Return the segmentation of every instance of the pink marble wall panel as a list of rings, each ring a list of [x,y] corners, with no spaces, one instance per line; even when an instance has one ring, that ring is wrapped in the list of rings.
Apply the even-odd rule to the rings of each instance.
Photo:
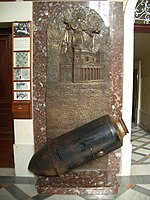
[[[114,118],[118,118],[122,116],[121,109],[122,111],[122,96],[123,90],[122,92],[123,70],[123,23],[123,4],[119,2],[110,2],[110,40],[111,44],[110,53],[110,77],[111,89],[110,87],[111,95],[111,114]]]
[[[46,92],[46,75],[47,55],[47,36],[46,38],[47,33],[47,29],[46,27],[48,23],[48,16],[46,13],[47,8],[47,4],[41,3],[34,3],[33,6],[33,104],[34,122],[34,126],[35,146],[37,150],[46,140],[46,96],[45,98]]]
[[[47,53],[47,29],[49,21],[49,12],[51,12],[52,6],[52,2],[34,2],[33,5],[33,65],[33,100],[34,126],[35,144],[36,150],[45,142],[47,138],[46,131],[46,77]],[[122,103],[122,96],[123,66],[123,7],[123,3],[119,2],[109,2],[109,12],[110,34],[110,72],[109,70],[110,78],[110,89],[111,93],[110,102],[110,112],[109,114],[115,118],[121,117]],[[115,183],[114,187],[110,186],[109,193],[117,191],[117,184],[114,178],[114,174],[118,173],[120,165],[119,164],[120,158],[116,156],[115,152],[108,155],[108,159],[107,180],[107,184],[114,181]],[[42,179],[42,183],[40,179],[37,185],[39,192],[47,193],[51,193],[52,189],[56,193],[60,193],[64,192],[61,188],[61,184],[64,184],[60,180],[60,188],[57,188],[57,180],[55,187],[52,188],[46,184],[50,182]],[[80,188],[75,193],[81,194],[90,193],[85,190]],[[108,190],[103,185],[103,192]],[[41,184],[44,184],[45,189],[41,187]],[[72,190],[68,188],[65,193]],[[82,177],[78,174],[78,178]],[[92,192],[94,193],[94,188]],[[54,5],[57,6],[57,3]],[[83,185],[84,188],[84,182]]]

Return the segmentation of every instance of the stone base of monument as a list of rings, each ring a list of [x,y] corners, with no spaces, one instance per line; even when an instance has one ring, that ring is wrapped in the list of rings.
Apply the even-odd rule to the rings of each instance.
[[[88,164],[87,163],[87,168],[79,168],[77,169],[64,174],[61,176],[46,177],[42,176],[38,176],[38,180],[37,181],[36,186],[38,193],[43,194],[65,194],[84,195],[88,195],[86,194],[93,195],[91,194],[96,195],[114,194],[118,192],[118,189],[119,185],[117,181],[116,176],[113,172],[116,170],[116,163],[118,166],[118,158],[117,161],[115,155],[113,152],[109,158],[109,159],[111,166],[111,170],[109,170],[108,171],[109,166],[106,166],[105,161],[106,158],[104,157],[90,163],[90,165],[94,164],[94,166],[100,164],[102,161],[104,165],[103,167],[102,165],[103,170],[90,169]],[[104,167],[107,169],[107,170],[104,170]]]
[[[110,178],[113,180],[110,182],[106,171],[92,172],[87,172],[70,172],[66,174],[61,177],[39,177],[39,178],[36,185],[38,193],[45,194],[74,194],[81,195],[92,194],[96,195],[109,194],[113,194],[118,192],[118,184],[115,176]]]

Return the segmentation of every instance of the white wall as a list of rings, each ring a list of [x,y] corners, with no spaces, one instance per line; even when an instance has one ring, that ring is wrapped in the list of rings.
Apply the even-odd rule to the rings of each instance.
[[[33,120],[14,120],[14,129],[15,137],[14,152],[15,170],[16,177],[17,176],[33,176],[33,174],[32,173],[28,171],[28,167],[29,161],[32,156],[34,153],[34,144],[33,125]]]
[[[15,173],[18,176],[33,176],[33,174],[29,172],[27,168],[29,160],[34,153],[34,143],[33,124],[33,120],[21,120],[17,119],[19,120],[14,120],[14,135],[15,139],[14,150]],[[32,2],[1,2],[0,5],[0,22],[25,21],[32,21]]]
[[[132,101],[133,81],[133,61],[134,35],[134,11],[136,4],[138,0],[128,0],[126,3],[125,7],[124,22],[124,60],[123,79],[123,101],[122,116],[129,131],[129,134],[128,134],[124,137],[122,151],[121,160],[121,164],[120,175],[126,175],[126,176],[130,175],[131,167],[131,155],[132,151],[131,138],[131,129],[132,109]]]
[[[0,2],[0,22],[9,22],[19,20],[17,21],[21,20],[19,21],[27,20],[31,20],[32,22],[32,2]]]

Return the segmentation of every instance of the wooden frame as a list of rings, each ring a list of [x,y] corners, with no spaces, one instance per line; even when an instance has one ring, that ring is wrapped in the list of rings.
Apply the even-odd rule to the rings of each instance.
[[[134,24],[134,32],[139,33],[137,32],[142,33],[150,33],[150,24]]]
[[[12,40],[13,46],[12,51],[13,67],[12,65],[13,76],[12,78],[13,82],[13,93],[12,110],[14,118],[19,119],[31,119],[32,117],[32,61],[32,50],[31,46],[32,42],[32,25],[31,21],[16,21],[12,23]]]

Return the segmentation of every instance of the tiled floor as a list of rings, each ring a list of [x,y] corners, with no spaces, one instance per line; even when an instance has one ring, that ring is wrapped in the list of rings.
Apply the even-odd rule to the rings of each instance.
[[[150,133],[145,132],[140,127],[132,126],[132,140],[133,148],[132,159],[131,176],[127,177],[118,177],[118,181],[120,185],[118,194],[114,195],[86,195],[82,196],[76,195],[38,195],[35,186],[36,178],[31,178],[13,177],[13,171],[6,169],[5,173],[9,176],[4,176],[4,170],[0,171],[0,200],[86,200],[114,200],[112,199],[121,200],[129,200],[127,199],[136,200],[150,200]]]
[[[132,131],[132,160],[131,175],[137,175],[135,174],[142,175],[150,175],[150,133],[148,133],[139,128],[140,127],[133,126]]]

